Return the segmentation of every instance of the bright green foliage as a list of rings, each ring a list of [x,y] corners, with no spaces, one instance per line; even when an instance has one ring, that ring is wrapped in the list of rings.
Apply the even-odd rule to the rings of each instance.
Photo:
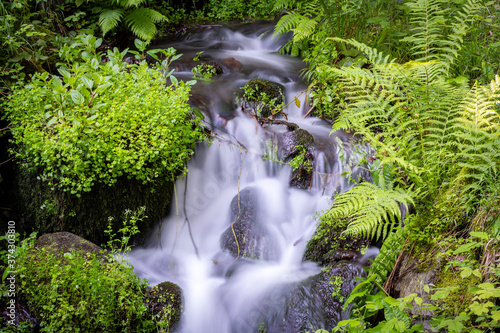
[[[384,242],[377,257],[373,260],[369,270],[368,276],[360,283],[355,287],[349,296],[344,306],[345,309],[351,303],[355,304],[359,310],[372,296],[372,293],[375,288],[383,289],[383,285],[386,281],[389,274],[392,271],[397,259],[404,247],[406,239],[408,235],[409,226],[397,229],[396,232],[390,234]],[[373,315],[379,309],[373,311],[369,316]]]
[[[400,226],[401,222],[401,205],[408,209],[408,205],[413,202],[411,194],[400,189],[383,190],[370,183],[362,183],[350,190],[339,195],[335,196],[334,202],[330,210],[325,214],[327,218],[335,219],[340,218],[347,218],[350,222],[344,233],[348,234],[361,235],[367,237],[377,238],[381,237],[385,238],[391,230]]]
[[[12,132],[16,146],[16,158],[27,167],[38,171],[43,179],[53,187],[76,194],[82,191],[90,191],[94,183],[101,182],[111,185],[121,176],[132,177],[145,182],[151,182],[160,177],[172,179],[180,172],[193,152],[193,144],[201,136],[190,114],[190,108],[186,102],[189,96],[189,86],[181,82],[166,87],[165,78],[159,71],[150,69],[144,61],[140,65],[127,67],[122,58],[127,51],[108,51],[109,62],[101,63],[101,55],[92,50],[101,43],[92,37],[86,36],[76,43],[61,50],[61,55],[68,63],[58,69],[63,78],[45,73],[36,73],[28,85],[15,89],[6,104],[9,119],[14,126]]]
[[[406,4],[411,10],[413,15],[409,20],[413,27],[411,30],[412,35],[402,40],[410,42],[414,45],[411,49],[414,60],[421,62],[428,62],[434,60],[439,60],[442,66],[443,74],[447,75],[451,67],[458,57],[459,51],[462,47],[464,37],[479,8],[480,1],[476,0],[468,0],[448,21],[449,11],[442,6],[446,3],[441,0],[419,0],[421,1],[410,2]],[[449,33],[445,30],[449,25],[451,29]]]
[[[34,248],[19,259],[19,269],[20,289],[25,299],[47,332],[151,332],[156,328],[144,300],[143,290],[147,287],[147,282],[139,278],[127,262],[121,263],[114,259],[114,255],[124,256],[118,249],[123,250],[127,253],[130,249],[128,240],[134,232],[136,220],[141,218],[141,212],[131,212],[126,215],[120,232],[122,239],[111,239],[110,254],[92,254],[75,251],[64,253],[57,253],[52,249]]]
[[[378,152],[382,159],[382,164],[397,165],[409,180],[416,185],[416,190],[420,198],[433,198],[442,187],[444,180],[457,177],[454,183],[458,183],[464,178],[474,177],[476,171],[481,172],[482,182],[487,179],[491,182],[497,168],[495,162],[498,157],[498,116],[495,110],[495,100],[498,95],[498,80],[491,83],[491,87],[478,87],[470,90],[464,81],[444,81],[441,62],[413,62],[403,65],[388,62],[388,58],[383,58],[375,51],[363,46],[372,65],[372,69],[349,68],[329,69],[341,77],[349,105],[336,123],[336,128],[353,128],[367,140]],[[459,176],[457,166],[466,167]],[[463,191],[470,192],[470,186],[466,186]],[[344,41],[354,45],[359,43],[352,41]]]

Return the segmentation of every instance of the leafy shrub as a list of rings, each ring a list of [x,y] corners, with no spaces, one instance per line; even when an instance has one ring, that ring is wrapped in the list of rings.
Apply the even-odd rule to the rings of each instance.
[[[190,117],[190,108],[187,102],[190,90],[189,85],[171,78],[174,84],[167,86],[164,79],[169,75],[149,68],[146,62],[128,67],[122,60],[126,52],[108,51],[108,62],[101,62],[102,55],[94,51],[101,41],[91,36],[81,36],[77,42],[62,49],[60,55],[68,63],[58,68],[62,77],[50,75],[46,72],[35,74],[29,84],[15,88],[5,105],[8,117],[13,126],[12,132],[16,146],[15,152],[18,160],[34,171],[38,171],[41,178],[52,186],[75,194],[90,190],[95,183],[100,182],[111,185],[122,175],[147,183],[161,177],[171,179],[184,168],[185,163],[193,152],[193,144],[200,136],[196,121]],[[77,48],[85,48],[83,52]]]
[[[125,213],[123,226],[120,230],[121,238],[116,238],[116,234],[110,234],[113,239],[108,243],[111,247],[109,254],[90,252],[84,253],[81,249],[67,252],[51,246],[47,248],[38,246],[32,249],[25,255],[18,259],[18,269],[22,295],[41,322],[44,331],[51,332],[151,332],[155,326],[147,306],[144,302],[144,291],[147,286],[147,282],[138,277],[119,251],[126,253],[130,250],[128,243],[129,237],[138,231],[134,224],[143,217],[144,209],[133,212],[129,211]],[[122,264],[114,259],[121,257]]]

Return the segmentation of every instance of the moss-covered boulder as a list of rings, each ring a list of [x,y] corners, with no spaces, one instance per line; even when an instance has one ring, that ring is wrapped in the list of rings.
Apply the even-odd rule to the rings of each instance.
[[[76,252],[80,251],[86,254],[93,254],[98,255],[102,254],[103,250],[102,248],[89,241],[88,241],[83,238],[69,232],[54,232],[56,233],[45,234],[38,238],[35,243],[35,246],[39,248],[43,248],[52,252],[56,254],[62,254],[72,252]]]
[[[347,236],[342,233],[346,227],[345,222],[336,220],[337,221],[329,221],[325,217],[320,220],[320,222],[311,240],[307,244],[303,259],[317,263],[321,265],[328,265],[335,262],[343,260],[349,260],[357,258],[358,254],[356,252],[370,243],[369,240],[359,237]]]
[[[215,61],[205,61],[201,66],[201,70],[205,72],[206,73],[210,72],[214,74],[215,75],[219,75],[223,74],[223,68],[221,64]]]
[[[293,170],[290,182],[290,186],[302,189],[309,189],[312,181],[313,176],[312,167],[314,159],[314,138],[308,131],[301,129],[298,125],[281,120],[273,121],[274,124],[286,126],[286,131],[282,132],[277,135],[278,150],[280,160],[292,164]]]
[[[263,118],[267,118],[271,116],[273,110],[279,108],[284,102],[284,86],[278,83],[264,79],[255,78],[247,82],[243,87],[244,92],[242,97],[245,104],[253,108],[257,115]]]
[[[56,332],[70,332],[76,327],[83,332],[138,332],[153,331],[155,326],[144,300],[147,284],[135,274],[130,266],[124,265],[103,252],[98,246],[70,233],[60,232],[41,236],[27,253],[18,258],[19,273],[16,280],[19,285],[20,295],[26,302],[31,313],[33,313],[47,331]]]
[[[259,214],[259,198],[258,189],[254,187],[247,187],[240,192],[238,203],[238,194],[234,197],[231,203],[231,221],[235,222],[224,231],[220,238],[220,243],[222,250],[225,250],[235,257],[239,256],[244,258],[257,259],[267,259],[271,257],[270,248],[270,241],[265,226],[262,225],[257,217]]]
[[[104,232],[112,219],[114,229],[121,227],[124,212],[128,209],[133,211],[145,206],[147,218],[137,223],[140,233],[134,240],[135,243],[141,243],[156,224],[169,213],[171,199],[173,191],[173,185],[170,181],[159,179],[153,184],[144,184],[140,181],[122,177],[112,186],[97,183],[90,192],[84,192],[78,197],[67,192],[57,191],[52,191],[47,184],[39,179],[35,174],[19,168],[16,177],[14,209],[22,214],[28,229],[37,230],[40,234],[63,231],[71,232],[97,244],[107,243],[108,238]]]
[[[166,331],[172,331],[178,324],[180,320],[182,312],[182,295],[181,288],[173,282],[163,282],[150,289],[146,296],[149,309],[158,327],[160,327]]]

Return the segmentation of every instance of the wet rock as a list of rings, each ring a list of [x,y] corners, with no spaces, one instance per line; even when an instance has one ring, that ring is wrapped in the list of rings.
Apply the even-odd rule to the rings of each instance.
[[[242,67],[242,63],[239,61],[233,58],[227,58],[222,61],[222,64],[228,68],[231,72],[238,72],[240,71]]]
[[[361,274],[361,267],[353,263],[341,262],[296,284],[271,292],[269,298],[259,311],[265,314],[253,322],[258,323],[263,323],[263,327],[269,332],[313,332],[319,329],[325,329],[329,331],[341,320],[346,319],[347,315],[342,308],[345,301],[355,285],[355,277]],[[337,285],[332,282],[339,278]],[[286,305],[282,306],[283,301]]]
[[[223,74],[223,69],[220,63],[219,63],[215,61],[206,61],[201,65],[201,69],[205,71],[206,73],[211,68],[213,68],[214,72],[214,75],[219,75]]]
[[[168,331],[170,331],[176,327],[180,319],[182,311],[182,295],[181,288],[173,282],[163,282],[150,289],[146,296],[146,301],[149,309],[152,314],[155,321],[158,322],[162,322],[163,327]]]
[[[257,188],[251,187],[247,187],[240,192],[238,203],[238,194],[234,197],[230,205],[231,211],[231,221],[235,222],[221,235],[220,242],[222,250],[226,250],[235,257],[239,256],[244,258],[257,259],[266,259],[270,258],[270,254],[269,239],[266,228],[258,221],[257,216],[259,212],[258,196],[258,192]]]
[[[314,152],[314,138],[310,133],[303,129],[299,128],[296,124],[280,121],[280,123],[287,124],[287,131],[278,134],[278,145],[280,153],[280,159],[285,162],[289,162],[294,158],[303,153],[302,164],[293,171],[290,182],[290,186],[302,189],[309,189],[312,182],[313,173],[312,172],[312,167],[314,159],[313,150]]]
[[[256,78],[249,81],[244,85],[243,90],[244,90],[243,97],[244,102],[254,109],[257,115],[263,118],[269,118],[272,114],[272,110],[284,102],[284,86],[276,82],[270,81],[269,80]]]
[[[315,262],[321,265],[327,265],[342,260],[350,260],[358,258],[358,251],[369,244],[369,240],[358,237],[348,236],[342,234],[346,227],[345,222],[340,221],[331,223],[331,225],[321,221],[318,227],[310,241],[308,241],[305,252],[302,259]]]

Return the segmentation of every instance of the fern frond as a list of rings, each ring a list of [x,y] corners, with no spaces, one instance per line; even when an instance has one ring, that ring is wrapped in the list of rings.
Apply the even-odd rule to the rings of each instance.
[[[142,4],[146,2],[146,0],[118,0],[117,2],[123,7],[138,7]]]
[[[457,181],[462,181],[466,184],[464,190],[473,192],[481,188],[481,184],[487,181],[492,182],[498,172],[497,162],[500,158],[500,145],[499,132],[500,118],[496,111],[498,100],[498,76],[489,87],[473,86],[463,101],[460,112],[459,123],[455,128],[455,135],[458,145],[459,166],[466,171],[458,174]]]
[[[116,27],[121,20],[124,13],[124,10],[120,9],[105,9],[100,13],[98,23],[102,30],[104,35],[108,32]]]
[[[297,8],[301,8],[302,4],[308,1],[294,0],[278,0],[275,2],[274,9],[275,10],[290,9]]]
[[[333,205],[326,215],[332,218],[346,218],[350,221],[348,226],[344,233],[352,235],[361,235],[367,237],[386,237],[389,231],[401,224],[401,205],[406,208],[410,203],[414,203],[411,194],[401,189],[383,190],[370,183],[362,183],[348,191],[336,196]]]
[[[295,28],[290,30],[294,32],[293,37],[293,42],[295,43],[308,38],[312,35],[313,35],[315,31],[318,24],[318,22],[316,18],[309,18],[303,15],[303,19],[299,21]]]
[[[411,49],[413,52],[413,57],[418,61],[428,62],[429,61],[438,59],[438,52],[440,49],[440,42],[444,40],[443,27],[445,12],[440,6],[441,0],[419,0],[414,2],[410,2],[405,4],[410,8],[413,15],[410,19],[412,35],[403,39],[403,41],[407,41],[413,43],[414,45]]]
[[[469,0],[462,6],[462,10],[457,11],[457,12],[453,18],[451,24],[452,32],[447,36],[447,40],[443,44],[441,55],[446,73],[449,73],[450,68],[458,57],[458,53],[462,47],[464,37],[468,31],[468,28],[481,8],[480,0]]]
[[[396,59],[390,59],[388,55],[384,57],[382,53],[378,51],[374,48],[372,48],[363,43],[357,41],[353,39],[344,39],[336,37],[332,38],[329,38],[335,41],[345,43],[353,46],[364,53],[367,57],[370,62],[375,65],[384,65],[390,63],[394,63]]]
[[[155,36],[156,32],[156,28],[155,23],[166,21],[166,17],[160,13],[154,10],[147,8],[138,8],[128,13],[124,20],[133,33],[138,37],[144,40],[151,40]]]
[[[344,307],[351,303],[356,302],[356,298],[371,294],[375,287],[381,287],[386,281],[389,274],[393,269],[399,255],[403,249],[408,235],[409,225],[402,228],[397,228],[395,232],[391,233],[384,242],[378,254],[369,268],[369,272],[366,280],[360,283],[353,289],[348,298]]]

